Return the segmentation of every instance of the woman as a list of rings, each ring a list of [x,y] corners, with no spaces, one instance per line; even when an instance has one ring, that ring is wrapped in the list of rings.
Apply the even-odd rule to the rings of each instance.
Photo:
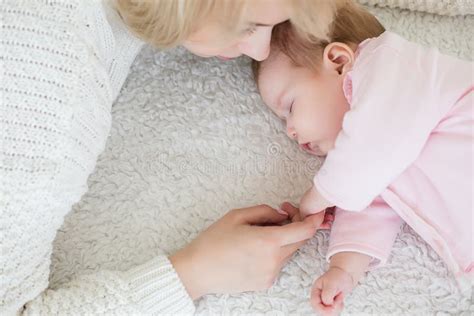
[[[93,170],[98,156],[104,147],[111,120],[110,109],[144,40],[163,48],[182,45],[194,53],[206,57],[232,58],[242,54],[261,60],[268,56],[271,30],[274,25],[289,19],[310,35],[323,36],[332,17],[333,1],[250,0],[234,1],[209,0],[143,1],[119,0],[115,3],[77,0],[57,1],[26,1],[6,0],[1,5],[2,31],[0,52],[2,83],[0,87],[2,94],[0,125],[2,145],[0,149],[0,193],[2,258],[0,264],[0,289],[1,313],[50,314],[120,313],[183,313],[195,310],[192,301],[208,293],[230,293],[269,288],[285,261],[317,230],[320,220],[314,217],[298,222],[297,210],[286,203],[282,213],[265,205],[230,212],[210,227],[188,246],[169,257],[160,257],[125,272],[105,271],[81,277],[57,289],[47,289],[52,243],[64,217],[87,190],[87,178]],[[289,218],[294,223],[282,225]]]

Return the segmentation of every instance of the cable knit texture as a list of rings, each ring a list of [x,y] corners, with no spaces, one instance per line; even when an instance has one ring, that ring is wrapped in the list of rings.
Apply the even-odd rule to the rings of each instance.
[[[301,153],[286,137],[279,121],[262,105],[251,78],[246,58],[225,63],[197,58],[180,49],[163,53],[147,48],[143,51],[113,109],[111,104],[120,91],[131,63],[142,45],[121,26],[116,13],[94,0],[0,0],[0,145],[0,245],[0,314],[20,310],[26,314],[92,314],[193,313],[194,307],[168,260],[160,254],[177,250],[228,209],[265,202],[277,204],[284,199],[298,201],[321,162]],[[459,292],[448,271],[435,253],[409,228],[405,228],[395,244],[392,258],[385,268],[373,272],[346,300],[347,313],[394,314],[419,314],[433,313],[473,314],[474,308],[471,297]],[[271,290],[237,295],[210,295],[199,302],[198,312],[204,314],[250,314],[277,311],[287,314],[310,314],[308,296],[312,281],[324,270],[328,233],[320,232],[293,257]],[[412,39],[466,59],[472,59],[473,16],[448,17],[378,7],[372,9],[388,28]],[[447,14],[472,12],[471,1],[370,1],[358,0],[362,3]],[[114,117],[111,136],[87,187],[86,180],[94,169],[98,155],[103,150],[111,125],[111,111]]]
[[[2,257],[0,263],[0,287],[1,311],[13,313],[29,301],[24,310],[26,314],[50,314],[121,313],[192,312],[195,308],[166,257],[161,257],[125,273],[105,271],[81,277],[55,290],[43,291],[47,288],[53,241],[64,217],[87,190],[86,180],[93,170],[99,153],[103,150],[111,126],[111,106],[129,71],[130,66],[143,43],[130,35],[119,21],[118,15],[98,1],[67,0],[59,1],[26,1],[9,0],[1,2],[1,44],[0,49],[1,79],[0,156]]]
[[[474,0],[357,0],[359,3],[367,5],[393,8],[406,9],[408,10],[426,12],[441,15],[446,15],[450,16],[474,14]]]

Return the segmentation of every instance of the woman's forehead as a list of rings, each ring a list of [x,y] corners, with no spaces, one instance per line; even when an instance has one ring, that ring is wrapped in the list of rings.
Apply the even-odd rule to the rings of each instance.
[[[241,21],[246,24],[258,25],[263,26],[273,26],[289,19],[291,14],[292,10],[291,0],[247,0],[244,7],[243,14]]]

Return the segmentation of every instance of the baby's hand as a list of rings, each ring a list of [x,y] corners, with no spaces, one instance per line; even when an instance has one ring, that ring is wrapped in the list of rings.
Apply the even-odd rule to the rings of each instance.
[[[320,227],[317,229],[329,229],[331,228],[335,218],[335,209],[334,207],[332,208],[328,208],[325,212],[321,212],[317,214],[312,215],[312,216],[318,217],[318,219],[314,221]],[[302,215],[299,209],[294,206],[290,203],[289,202],[285,202],[280,205],[281,210],[286,211],[287,208],[293,209],[297,210],[296,211],[295,215],[291,218],[293,221],[301,221],[302,219]]]
[[[353,280],[351,275],[343,269],[336,267],[332,267],[316,280],[313,286],[311,297],[311,304],[314,310],[320,315],[339,315],[343,308],[343,303],[344,295],[351,291],[353,286]]]
[[[325,209],[334,205],[325,199],[317,190],[313,185],[303,196],[300,202],[300,213],[302,214],[302,218],[306,217],[306,216],[324,211]]]

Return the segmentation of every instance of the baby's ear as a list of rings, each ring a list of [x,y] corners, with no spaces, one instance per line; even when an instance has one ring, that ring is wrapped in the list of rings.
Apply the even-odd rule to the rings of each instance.
[[[354,51],[347,45],[343,43],[338,42],[334,42],[327,45],[324,50],[323,55],[323,67],[330,72],[335,71],[340,75],[346,74],[352,67],[355,57]]]

